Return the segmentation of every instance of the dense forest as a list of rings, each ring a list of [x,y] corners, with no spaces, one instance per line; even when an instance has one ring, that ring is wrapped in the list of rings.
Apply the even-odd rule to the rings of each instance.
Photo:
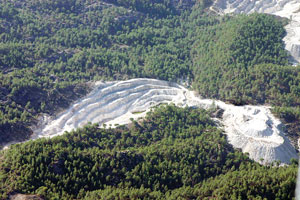
[[[30,126],[34,123],[40,113],[52,114],[68,106],[72,100],[81,97],[89,91],[87,81],[104,80],[116,80],[140,77],[154,78],[172,81],[186,80],[204,97],[215,98],[239,104],[270,104],[279,107],[273,111],[287,122],[291,123],[291,133],[299,134],[300,128],[296,126],[300,122],[299,102],[299,68],[288,66],[288,56],[282,40],[285,34],[284,26],[288,21],[263,14],[253,14],[249,16],[230,16],[220,17],[208,13],[206,8],[211,2],[206,0],[198,1],[178,1],[172,0],[140,1],[86,1],[82,0],[54,1],[7,1],[1,0],[0,6],[0,143],[4,144],[10,141],[27,139],[31,133]]]
[[[16,1],[0,0],[0,146],[12,141],[25,141],[32,133],[31,126],[35,124],[41,114],[46,113],[51,115],[60,111],[90,91],[90,82],[101,80],[121,80],[139,77],[154,78],[177,82],[186,82],[203,97],[218,99],[239,105],[246,104],[268,104],[273,106],[273,112],[284,121],[290,138],[295,142],[300,134],[300,79],[299,66],[289,66],[289,54],[285,51],[282,39],[285,35],[284,25],[288,23],[288,19],[280,19],[270,15],[260,14],[219,16],[208,10],[211,0],[88,0],[36,0]],[[297,167],[295,160],[291,166],[280,167],[262,166],[249,160],[247,156],[231,147],[222,133],[209,118],[209,111],[169,106],[162,106],[149,113],[144,121],[135,121],[128,127],[121,126],[115,129],[100,129],[95,125],[90,125],[62,136],[51,139],[41,139],[11,146],[9,150],[1,151],[0,160],[0,194],[3,199],[14,193],[37,194],[46,199],[72,199],[76,198],[97,199],[248,199],[293,199]]]
[[[188,77],[189,71],[189,51],[184,38],[187,34],[182,26],[183,18],[180,14],[180,5],[169,6],[171,1],[157,1],[154,6],[146,1],[88,1],[81,0],[55,1],[33,1],[0,1],[0,140],[2,144],[14,140],[23,140],[30,135],[29,125],[34,122],[39,113],[47,113],[51,114],[67,106],[71,101],[87,93],[88,89],[87,81],[101,80],[122,79],[137,77],[150,77],[174,81],[178,78]],[[193,6],[192,1],[187,6]]]
[[[201,109],[185,108],[179,108],[173,105],[162,105],[149,112],[144,120],[134,121],[129,127],[121,126],[114,129],[102,129],[95,125],[88,125],[83,128],[52,139],[42,139],[12,146],[9,150],[1,152],[0,175],[0,190],[1,198],[7,198],[7,195],[13,192],[37,194],[48,199],[167,199],[196,199],[210,199],[214,198],[223,199],[293,199],[297,170],[297,164],[294,160],[292,165],[283,167],[262,166],[250,160],[248,156],[234,149],[227,142],[225,137],[210,118],[210,112]]]

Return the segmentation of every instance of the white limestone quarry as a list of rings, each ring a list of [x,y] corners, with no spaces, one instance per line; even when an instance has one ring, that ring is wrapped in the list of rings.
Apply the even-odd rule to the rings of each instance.
[[[289,51],[296,62],[300,62],[300,0],[216,0],[211,9],[218,12],[223,13],[242,13],[249,14],[255,12],[271,14],[290,19],[290,23],[285,27],[288,35],[283,39],[285,43],[285,48]]]
[[[100,82],[96,83],[93,91],[85,97],[76,102],[68,109],[52,120],[45,116],[41,122],[42,126],[34,131],[33,139],[41,137],[51,137],[62,134],[75,128],[81,127],[89,122],[109,125],[122,124],[126,124],[130,123],[130,117],[135,119],[145,116],[146,112],[155,105],[162,103],[173,103],[179,106],[195,106],[205,108],[217,106],[225,111],[220,121],[223,126],[225,133],[228,137],[228,141],[236,148],[241,148],[243,152],[248,152],[250,157],[256,161],[266,164],[274,161],[279,160],[283,163],[288,163],[291,158],[297,158],[297,153],[281,129],[281,122],[272,115],[269,108],[264,106],[236,106],[219,101],[199,98],[191,91],[178,84],[152,79],[132,79],[132,80],[104,83]]]

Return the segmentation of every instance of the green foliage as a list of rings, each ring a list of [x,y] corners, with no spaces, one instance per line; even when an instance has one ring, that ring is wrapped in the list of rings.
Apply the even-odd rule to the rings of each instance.
[[[59,137],[51,139],[41,139],[21,144],[14,145],[8,150],[2,152],[0,170],[2,188],[0,193],[4,196],[11,192],[32,193],[45,195],[48,199],[57,195],[62,199],[83,198],[87,191],[101,190],[118,186],[117,188],[128,188],[135,191],[141,190],[140,195],[144,194],[142,187],[149,191],[158,191],[163,194],[174,189],[182,187],[192,187],[206,179],[229,171],[233,168],[238,168],[241,163],[252,163],[246,156],[232,148],[226,141],[225,136],[214,125],[205,111],[191,108],[178,108],[172,105],[158,107],[152,112],[148,113],[144,121],[140,122],[134,121],[129,129],[123,126],[115,129],[101,129],[94,125],[90,125]]]
[[[171,0],[155,0],[151,1],[143,0],[138,0],[134,1],[130,0],[106,0],[107,2],[122,6],[141,12],[145,13],[151,16],[165,17],[168,15],[173,15],[177,13],[175,6],[172,2]]]
[[[260,14],[253,14],[248,17],[242,16],[230,21],[229,26],[234,27],[235,34],[232,35],[233,42],[230,47],[231,54],[231,58],[229,59],[228,64],[240,64],[246,67],[261,63],[267,63],[280,64],[282,65],[287,64],[287,53],[284,49],[284,43],[282,40],[286,33],[283,27],[283,22],[276,19],[272,16]]]
[[[6,126],[0,126],[0,144],[15,140],[23,140],[28,137],[30,131],[23,134],[14,128],[15,123],[19,124],[18,128],[27,130],[29,125],[33,123],[41,112],[52,114],[58,110],[66,107],[72,101],[87,93],[88,89],[85,84],[87,81],[121,79],[140,77],[149,77],[175,81],[180,78],[186,78],[191,76],[189,68],[191,64],[189,57],[189,44],[193,42],[185,39],[188,34],[185,23],[187,16],[186,10],[190,11],[195,2],[190,0],[185,7],[176,1],[116,1],[112,0],[102,1],[67,0],[43,1],[28,0],[30,1],[0,1],[0,118],[0,122]],[[12,102],[16,104],[15,108],[11,107]],[[30,108],[24,109],[29,102]]]
[[[273,110],[275,113],[279,115],[279,117],[285,119],[287,123],[293,122],[299,120],[300,120],[300,108],[298,107],[275,107]]]
[[[297,174],[297,165],[295,165],[288,167],[287,166],[278,168],[274,167],[260,167],[249,164],[245,165],[241,165],[239,169],[235,171],[231,171],[223,175],[208,179],[193,188],[182,188],[172,191],[171,195],[167,197],[170,199],[177,199],[181,198],[186,199],[233,199],[231,200],[243,199],[294,199],[295,181]]]
[[[110,187],[106,187],[103,189],[90,192],[87,193],[84,199],[89,200],[99,199],[100,200],[106,200],[125,199],[149,199],[155,200],[159,199],[163,199],[164,195],[159,191],[152,191],[149,189],[143,187],[139,188],[118,188],[112,187],[108,186]]]
[[[11,1],[1,0],[0,5],[0,143],[28,138],[31,133],[30,126],[41,113],[53,113],[68,106],[72,101],[87,93],[89,89],[84,83],[88,81],[103,80],[116,80],[140,77],[158,78],[171,81],[188,80],[202,96],[226,100],[238,104],[249,104],[265,103],[276,105],[274,112],[287,121],[287,129],[292,130],[296,139],[300,129],[299,104],[299,67],[286,66],[288,62],[282,39],[285,34],[283,26],[286,23],[271,16],[259,14],[221,17],[205,15],[205,8],[211,4],[211,0],[185,1],[188,5],[183,5],[182,1],[164,0],[117,0],[91,1],[75,0]],[[293,195],[297,167],[293,165],[280,168],[264,167],[252,162],[240,152],[233,150],[222,133],[214,125],[205,111],[171,106],[161,106],[146,116],[145,120],[133,123],[129,128],[121,126],[115,129],[100,129],[94,124],[57,138],[40,140],[12,146],[11,149],[1,152],[0,159],[0,191],[3,199],[7,198],[10,192],[33,193],[44,196],[48,199],[72,199],[76,198],[97,199],[212,199],[291,199]]]
[[[283,27],[287,21],[278,19],[273,16],[256,13],[248,16],[243,15],[235,16],[226,16],[217,23],[208,25],[205,29],[200,28],[198,33],[197,39],[191,52],[193,60],[193,88],[199,92],[203,97],[220,99],[237,105],[250,104],[268,104],[278,107],[272,111],[285,122],[287,122],[287,130],[290,138],[295,144],[300,132],[299,124],[300,120],[299,115],[294,112],[298,110],[300,96],[299,83],[299,67],[287,66],[288,62],[288,54],[284,49],[284,45],[282,39],[285,35],[285,31]]]
[[[249,16],[242,15],[234,18],[229,17],[225,18],[219,24],[209,27],[204,33],[199,35],[199,40],[195,43],[196,47],[192,52],[194,56],[194,75],[195,77],[194,86],[203,96],[235,101],[237,104],[254,103],[265,103],[268,101],[276,105],[284,104],[287,101],[280,101],[270,100],[270,95],[265,95],[268,89],[272,89],[273,94],[280,95],[288,93],[293,93],[290,95],[297,95],[297,93],[286,88],[278,90],[274,84],[281,78],[281,74],[286,74],[292,78],[297,78],[298,69],[296,69],[276,66],[272,64],[285,65],[288,63],[287,56],[282,39],[285,34],[282,21],[279,21],[272,16],[261,14],[253,14]],[[253,88],[259,90],[259,95],[251,91]],[[274,76],[270,76],[265,73],[274,73]],[[297,85],[296,81],[293,85]]]
[[[296,165],[280,168],[264,167],[250,161],[247,156],[235,150],[227,143],[224,135],[214,125],[206,111],[200,109],[180,108],[172,106],[161,106],[146,115],[145,120],[138,122],[134,120],[130,127],[121,126],[115,129],[101,129],[94,125],[88,125],[83,128],[52,139],[41,139],[11,146],[9,150],[1,152],[0,175],[1,191],[2,199],[11,192],[32,193],[44,196],[48,199],[54,198],[65,199],[82,198],[91,199],[140,198],[151,199],[202,198],[211,196],[229,199],[237,195],[243,198],[261,197],[269,199],[280,198],[292,198],[294,189],[296,174]]]

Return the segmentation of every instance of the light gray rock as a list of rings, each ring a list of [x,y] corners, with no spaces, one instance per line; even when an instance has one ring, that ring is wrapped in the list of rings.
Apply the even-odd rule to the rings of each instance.
[[[222,114],[215,119],[219,121],[223,128],[229,142],[236,148],[240,148],[244,152],[248,152],[250,157],[254,160],[263,164],[267,164],[279,160],[283,163],[289,163],[291,158],[297,158],[297,153],[284,133],[281,129],[282,123],[276,118],[272,114],[269,108],[264,106],[236,106],[219,101],[199,98],[191,91],[178,84],[152,79],[133,79],[131,80],[105,83],[99,82],[95,84],[95,89],[85,97],[76,102],[67,110],[51,120],[47,117],[41,119],[46,121],[40,122],[46,126],[36,128],[35,133],[32,139],[43,137],[51,137],[62,134],[67,131],[83,126],[89,122],[97,123],[101,126],[105,123],[114,127],[115,124],[129,124],[131,118],[136,119],[143,116],[154,106],[161,103],[173,103],[179,106],[186,106],[201,107],[207,109],[216,106],[222,110]]]

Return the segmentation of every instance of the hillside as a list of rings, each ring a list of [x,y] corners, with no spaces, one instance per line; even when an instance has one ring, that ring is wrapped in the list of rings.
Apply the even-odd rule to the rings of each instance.
[[[239,14],[221,15],[212,9],[217,5],[226,11],[227,5],[218,5],[227,1],[193,0],[42,0],[11,1],[0,0],[0,146],[45,136],[57,136],[68,130],[66,134],[51,138],[44,138],[13,145],[0,152],[0,198],[5,199],[16,193],[35,195],[43,199],[197,199],[294,199],[297,169],[295,157],[300,133],[300,79],[299,66],[292,66],[289,53],[285,48],[290,20],[267,14]],[[198,103],[214,109],[204,110],[192,104],[185,95],[191,92],[181,86],[182,84],[197,93]],[[155,87],[145,83],[131,87],[129,83],[137,78],[157,80]],[[125,121],[115,117],[128,112],[132,115],[147,116],[142,119]],[[180,102],[182,107],[171,105],[160,105],[146,115],[144,108],[172,101]],[[47,133],[39,123],[48,117],[52,119]],[[136,110],[130,110],[131,103],[143,99]],[[98,123],[109,122],[113,125],[100,128]],[[281,166],[277,159],[289,165]],[[274,0],[276,9],[281,4]],[[275,155],[268,161],[266,155]],[[253,142],[257,136],[260,142]],[[289,0],[285,6],[295,1]],[[236,11],[244,7],[236,6]]]
[[[102,80],[113,80],[143,77],[174,81],[183,80],[193,84],[195,90],[205,97],[221,99],[239,104],[258,104],[270,103],[274,106],[280,106],[277,115],[283,118],[288,122],[292,121],[291,132],[299,133],[297,125],[300,116],[297,107],[299,103],[299,81],[298,68],[285,66],[289,63],[282,39],[285,35],[284,22],[270,16],[255,14],[251,16],[229,17],[208,16],[205,12],[204,6],[209,6],[209,2],[200,1],[194,5],[190,0],[183,5],[183,1],[157,1],[157,8],[164,11],[148,11],[149,4],[141,2],[142,6],[136,7],[129,3],[123,5],[122,3],[101,1],[97,2],[71,1],[60,6],[60,2],[44,1],[41,5],[33,1],[21,2],[17,1],[11,2],[1,1],[1,18],[2,30],[0,40],[0,64],[1,68],[0,77],[0,140],[2,144],[15,140],[24,140],[32,134],[31,125],[36,122],[37,116],[41,113],[53,114],[65,108],[73,101],[86,94],[90,90],[87,81]],[[172,3],[173,6],[166,8],[166,2]],[[270,71],[274,74],[266,76]],[[237,25],[243,23],[243,28]]]
[[[286,123],[291,139],[298,143],[300,115],[299,110],[299,67],[295,66],[288,66],[288,54],[284,49],[284,44],[282,40],[285,34],[283,26],[286,22],[276,19],[272,16],[261,14],[252,14],[250,15],[240,15],[235,17],[231,17],[223,22],[212,26],[207,29],[207,34],[199,34],[199,39],[195,41],[193,51],[193,72],[194,76],[193,87],[203,96],[207,98],[215,98],[231,102],[238,105],[253,104],[267,104],[276,107],[273,111]]]
[[[192,1],[184,6],[176,1],[157,1],[154,6],[142,1],[137,1],[135,6],[131,1],[81,1],[71,0],[67,1],[16,1],[12,2],[0,1],[0,104],[0,140],[2,144],[14,140],[23,140],[31,135],[30,125],[40,112],[51,114],[66,107],[72,100],[78,98],[87,93],[88,89],[85,82],[93,80],[125,79],[129,77],[155,77],[167,80],[174,80],[178,77],[188,77],[188,51],[180,51],[182,41],[186,34],[182,29],[179,15],[183,8],[190,9],[192,5]],[[157,58],[158,53],[161,57]]]
[[[180,197],[185,199],[204,198],[215,198],[232,199],[236,198],[251,199],[255,198],[280,199],[291,199],[294,194],[297,166],[293,165],[277,168],[262,166],[253,162],[244,154],[234,149],[227,142],[225,137],[209,118],[208,113],[202,109],[180,108],[172,106],[159,106],[152,112],[148,113],[143,121],[134,121],[130,127],[120,126],[115,129],[102,129],[93,124],[67,134],[50,139],[42,139],[12,146],[9,150],[1,151],[0,176],[0,190],[1,198],[6,198],[10,192],[27,193],[37,194],[48,199],[72,199],[76,198],[95,199],[125,199],[129,198],[134,199],[176,199]],[[237,180],[236,176],[243,177],[243,188]],[[237,188],[229,191],[228,187]],[[221,183],[226,181],[225,186]]]
[[[222,0],[217,0],[213,2],[212,8],[217,8],[220,12],[225,13],[243,13],[247,14],[255,12],[261,13],[265,13],[275,15],[280,17],[285,18],[289,21],[285,28],[287,33],[283,39],[285,43],[285,48],[289,51],[292,58],[292,62],[298,63],[300,60],[300,48],[299,36],[300,30],[299,26],[300,20],[300,14],[299,10],[300,6],[300,2],[296,0],[291,0],[287,1],[283,0],[272,0],[268,1],[258,0],[259,1],[243,0],[232,1]]]
[[[282,123],[271,113],[270,108],[263,106],[237,106],[219,101],[201,98],[196,96],[194,92],[189,90],[178,84],[154,79],[139,78],[122,81],[106,82],[108,83],[96,82],[93,90],[88,95],[71,105],[68,109],[54,117],[50,118],[46,116],[39,122],[41,124],[34,131],[32,139],[43,137],[53,137],[64,134],[64,132],[79,128],[89,123],[97,123],[101,127],[108,127],[112,128],[117,126],[130,124],[133,119],[138,120],[146,115],[152,108],[161,104],[173,104],[182,107],[186,107],[210,109],[214,113],[212,117],[224,131],[228,141],[234,148],[241,149],[243,153],[248,153],[251,159],[262,164],[269,164],[279,161],[283,164],[289,164],[292,158],[298,158],[295,148],[288,139]]]

